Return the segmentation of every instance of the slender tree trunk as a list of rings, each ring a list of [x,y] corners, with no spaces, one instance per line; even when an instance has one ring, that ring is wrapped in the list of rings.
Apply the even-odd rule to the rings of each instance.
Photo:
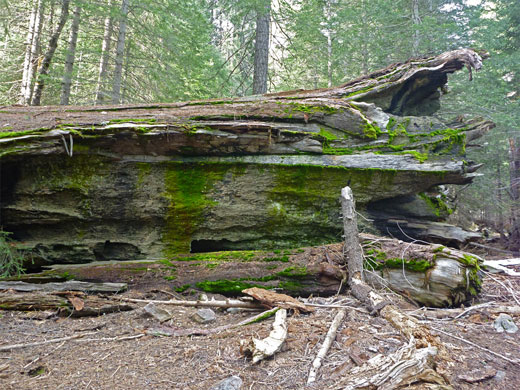
[[[104,27],[104,33],[102,45],[102,50],[100,59],[95,102],[96,105],[103,104],[106,96],[105,87],[106,74],[109,60],[109,55],[111,43],[111,38],[113,30],[113,21],[110,14],[105,18]],[[108,6],[109,12],[112,8],[113,0],[108,0]]]
[[[124,65],[124,75],[122,87],[122,95],[121,99],[123,104],[127,99],[127,92],[128,76],[130,68],[130,55],[132,42],[130,38],[127,41],[125,58]]]
[[[511,231],[509,239],[509,249],[514,252],[515,257],[520,255],[520,137],[509,139],[510,149],[509,153],[510,157],[509,167],[510,169],[510,194],[512,202],[511,205]]]
[[[28,86],[28,79],[31,67],[31,61],[32,45],[34,41],[35,26],[36,24],[40,0],[36,0],[33,4],[32,10],[29,19],[29,26],[25,42],[25,55],[23,67],[22,84],[21,83],[20,99],[19,104],[26,104],[25,97]]]
[[[116,53],[114,75],[113,82],[112,99],[112,103],[117,104],[121,104],[121,84],[122,78],[124,57],[125,51],[125,43],[127,24],[127,19],[129,4],[129,0],[122,0],[121,15],[119,25],[119,30],[117,43],[116,48]]]
[[[37,69],[39,65],[41,52],[41,45],[40,43],[41,39],[42,23],[43,25],[44,6],[45,0],[40,0],[39,5],[37,19],[31,47],[31,62],[28,75],[26,88],[24,96],[25,101],[24,104],[30,104],[32,98],[33,92],[33,82]]]
[[[268,68],[270,29],[270,0],[266,3],[265,9],[258,11],[256,26],[255,46],[254,65],[253,88],[253,95],[267,93]]]
[[[41,98],[45,83],[45,77],[48,73],[55,52],[58,45],[58,41],[68,17],[70,0],[62,0],[61,14],[57,28],[53,33],[50,39],[47,51],[38,70],[38,78],[36,82],[32,105],[41,105]]]
[[[497,229],[500,235],[502,243],[506,242],[505,241],[504,228],[504,221],[503,210],[502,208],[504,203],[503,202],[502,194],[503,190],[503,184],[501,178],[501,170],[500,168],[501,162],[498,162],[496,166],[497,170],[496,172],[497,174],[497,195],[498,217],[498,224]]]
[[[68,50],[66,60],[64,73],[62,81],[62,87],[60,103],[62,105],[68,105],[69,103],[72,79],[72,73],[74,64],[76,47],[77,42],[80,19],[81,9],[79,5],[77,5],[74,11],[74,15],[71,27],[70,33]]]
[[[369,38],[367,33],[368,29],[363,27],[362,32],[363,36],[362,43],[362,69],[363,75],[367,75],[369,71],[369,55],[368,46]],[[362,0],[362,15],[361,17],[363,21],[367,20],[368,16],[366,8],[366,0]]]
[[[80,86],[80,82],[82,73],[81,74],[83,61],[83,52],[80,51],[79,56],[77,63],[77,77],[75,83],[74,82],[73,92],[76,96],[78,94]]]
[[[331,5],[329,1],[327,1],[325,7],[325,11],[327,23],[326,35],[327,37],[327,64],[328,86],[329,88],[332,87],[332,42],[331,19],[331,15],[332,11],[331,9]]]
[[[412,19],[414,31],[413,32],[412,55],[416,57],[419,55],[420,45],[420,37],[419,26],[421,22],[419,11],[419,0],[412,0]]]

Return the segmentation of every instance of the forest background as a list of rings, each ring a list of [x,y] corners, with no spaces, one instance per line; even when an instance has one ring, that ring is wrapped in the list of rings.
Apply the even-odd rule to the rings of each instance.
[[[499,233],[504,245],[517,251],[520,247],[520,164],[520,0],[240,0],[0,0],[0,105],[87,105],[177,101],[247,95],[303,88],[308,89],[334,86],[396,62],[464,47],[488,51],[490,57],[471,83],[463,72],[451,77],[437,117],[451,119],[459,113],[488,118],[498,124],[479,144],[468,149],[468,159],[486,163],[480,171],[483,175],[470,186],[450,190],[459,207],[452,217],[455,223],[465,227],[485,226]]]

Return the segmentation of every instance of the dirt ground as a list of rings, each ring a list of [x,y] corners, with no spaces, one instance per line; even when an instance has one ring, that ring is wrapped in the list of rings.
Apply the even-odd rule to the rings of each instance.
[[[145,331],[158,328],[213,328],[221,325],[237,323],[255,314],[247,311],[232,312],[216,309],[216,322],[206,325],[196,324],[191,317],[197,308],[167,307],[174,314],[173,319],[161,325],[154,319],[143,314],[143,304],[136,304],[136,310],[86,318],[63,318],[48,312],[26,312],[0,311],[0,346],[13,344],[38,342],[79,335],[84,337],[44,345],[32,346],[0,353],[0,389],[169,389],[210,389],[220,381],[233,375],[239,376],[243,382],[241,389],[300,389],[305,387],[309,370],[337,309],[323,306],[311,314],[291,315],[288,319],[288,339],[283,350],[273,358],[254,365],[241,354],[241,341],[266,337],[272,328],[273,318],[242,327],[204,336],[171,337],[144,335]],[[449,311],[420,309],[390,293],[384,293],[401,307],[429,326],[448,348],[450,354],[449,377],[455,389],[520,389],[520,366],[448,335],[453,335],[520,363],[520,331],[515,334],[497,333],[492,324],[497,314],[491,314],[487,307],[499,306],[519,306],[514,295],[520,288],[520,278],[495,274],[485,278],[482,294],[476,304],[488,302],[490,306],[470,311],[457,319]],[[375,355],[392,353],[408,341],[383,319],[369,315],[353,297],[342,295],[334,298],[309,298],[308,302],[319,304],[337,304],[349,306],[348,314],[319,372],[317,383],[311,388],[334,389],[336,382],[352,368]],[[129,290],[121,295],[134,298],[168,300],[172,291],[164,277],[157,272],[120,277],[129,283]],[[471,379],[482,379],[475,383],[467,383]],[[517,315],[514,320],[520,326],[520,319]],[[106,275],[113,282],[115,275]],[[196,299],[192,294],[184,299]],[[209,298],[223,298],[209,294]]]

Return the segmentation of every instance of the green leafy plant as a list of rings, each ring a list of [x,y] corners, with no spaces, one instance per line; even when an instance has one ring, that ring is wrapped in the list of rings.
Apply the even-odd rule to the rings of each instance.
[[[5,232],[0,230],[0,277],[3,278],[3,277],[16,276],[22,274],[25,270],[23,266],[25,259],[25,254],[22,252],[16,249],[9,238],[10,232]]]

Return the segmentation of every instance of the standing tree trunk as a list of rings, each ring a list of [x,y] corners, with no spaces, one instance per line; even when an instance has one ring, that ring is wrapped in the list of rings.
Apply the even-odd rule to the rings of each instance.
[[[501,178],[501,171],[500,167],[501,163],[500,160],[497,164],[497,172],[496,170],[497,178],[497,185],[496,183],[497,191],[497,195],[498,217],[498,224],[497,229],[500,235],[501,242],[506,243],[504,231],[504,226],[503,205],[504,205],[502,196],[503,188],[503,184]]]
[[[265,9],[258,11],[256,26],[255,48],[254,61],[253,93],[254,95],[267,93],[268,62],[269,56],[270,21],[270,0],[265,4]]]
[[[62,0],[62,3],[60,19],[57,27],[50,38],[47,51],[38,70],[38,78],[36,82],[33,100],[31,104],[37,106],[41,104],[41,98],[45,83],[45,76],[48,74],[51,62],[57,47],[59,38],[69,15],[69,8],[70,0]]]
[[[113,82],[112,99],[112,103],[117,104],[121,104],[121,84],[122,78],[124,57],[125,51],[125,43],[127,24],[127,19],[129,4],[129,0],[122,0],[121,14],[120,18],[118,38],[116,48],[116,53],[114,75]]]
[[[44,10],[44,0],[40,0],[39,5],[33,38],[31,49],[31,61],[26,85],[26,89],[24,93],[24,104],[30,104],[32,98],[33,92],[33,82],[37,69],[39,65],[41,52],[41,39],[40,34],[42,29]]]
[[[328,86],[329,88],[332,87],[332,37],[331,20],[332,12],[331,8],[331,4],[328,0],[325,5],[325,11],[327,23],[327,27],[325,32],[327,39],[327,64]]]
[[[79,5],[74,9],[74,15],[71,27],[68,50],[66,60],[64,73],[62,81],[62,87],[60,103],[62,105],[68,105],[69,103],[72,79],[72,74],[75,57],[76,46],[77,42],[79,26],[80,22],[80,17],[81,9]]]
[[[25,99],[26,93],[28,86],[28,80],[31,67],[31,63],[32,59],[31,55],[32,51],[32,46],[34,42],[35,30],[36,23],[39,6],[41,0],[36,0],[34,3],[29,20],[29,27],[26,38],[25,43],[25,55],[23,67],[22,83],[21,86],[20,99],[19,104],[25,104],[27,103]]]
[[[419,0],[412,0],[412,12],[413,32],[412,55],[416,57],[419,55],[420,37],[419,26],[421,22],[419,11]]]
[[[103,37],[101,57],[100,59],[95,102],[96,105],[103,104],[106,96],[105,87],[106,74],[108,65],[110,48],[111,44],[111,38],[113,30],[113,22],[112,17],[110,13],[113,4],[113,0],[108,0],[108,5],[109,15],[105,18],[104,27],[104,33]]]
[[[512,202],[511,205],[511,231],[509,239],[509,249],[513,252],[514,256],[520,256],[520,137],[509,139],[510,151],[509,150],[510,160],[509,164],[510,172],[510,194]]]

